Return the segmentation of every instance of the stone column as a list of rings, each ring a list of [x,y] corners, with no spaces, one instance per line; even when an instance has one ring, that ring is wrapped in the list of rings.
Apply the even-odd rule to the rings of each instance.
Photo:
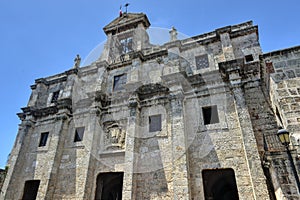
[[[128,117],[127,128],[125,146],[125,154],[124,169],[123,188],[122,195],[122,199],[129,199],[133,200],[137,198],[134,196],[135,186],[134,182],[135,164],[135,144],[136,136],[138,133],[140,111],[139,100],[137,95],[133,95],[129,100],[129,106],[130,116]]]
[[[180,88],[171,94],[170,112],[171,126],[172,151],[173,175],[173,187],[174,195],[173,200],[186,200],[190,199],[189,185],[188,178],[188,167],[187,150],[185,133],[184,124],[184,119],[183,98],[184,98],[182,90]]]
[[[94,178],[96,177],[94,173],[95,165],[95,164],[94,160],[97,159],[98,153],[98,148],[96,140],[100,138],[95,139],[97,134],[100,132],[98,124],[99,115],[100,111],[98,107],[94,107],[90,109],[89,116],[89,123],[87,129],[85,133],[84,144],[85,148],[83,149],[78,150],[80,161],[77,166],[76,172],[77,176],[82,177],[80,180],[79,178],[77,183],[76,181],[77,188],[75,193],[80,194],[82,199],[87,200],[92,198],[94,194],[92,194],[92,188],[95,181]]]

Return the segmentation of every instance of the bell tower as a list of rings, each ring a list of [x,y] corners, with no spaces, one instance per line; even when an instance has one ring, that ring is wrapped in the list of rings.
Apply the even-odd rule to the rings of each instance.
[[[105,45],[104,49],[101,55],[100,60],[102,61],[106,60],[108,63],[112,63],[120,61],[123,61],[126,56],[133,52],[139,51],[145,48],[150,47],[149,37],[146,31],[150,24],[150,23],[146,15],[142,13],[124,13],[103,28],[104,31],[107,36],[107,41]]]

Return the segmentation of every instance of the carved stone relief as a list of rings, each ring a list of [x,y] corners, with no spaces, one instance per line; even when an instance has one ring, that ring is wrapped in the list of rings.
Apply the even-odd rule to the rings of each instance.
[[[111,123],[105,127],[105,150],[121,150],[125,148],[125,143],[126,131],[121,127],[120,127],[118,123],[114,122],[115,123]]]

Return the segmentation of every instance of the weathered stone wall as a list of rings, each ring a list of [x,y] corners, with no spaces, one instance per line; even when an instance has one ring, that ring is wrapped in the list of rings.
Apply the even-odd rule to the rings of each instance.
[[[267,167],[271,175],[271,178],[276,198],[279,199],[295,199],[295,200],[299,199],[298,190],[297,185],[293,183],[295,183],[295,176],[293,170],[292,172],[291,164],[288,158],[287,153],[283,151],[281,151],[273,152],[267,153],[266,156],[267,161],[269,162]],[[297,156],[296,155],[296,151],[293,151],[293,157]]]
[[[273,110],[277,112],[278,122],[283,126],[289,130],[294,138],[295,142],[300,138],[300,121],[299,117],[300,105],[300,93],[299,89],[300,83],[300,69],[299,71],[300,63],[300,51],[299,47],[296,47],[288,49],[282,50],[269,53],[263,55],[265,62],[264,66],[268,74],[270,74],[269,85],[270,97],[272,104]]]
[[[300,126],[298,118],[299,116],[299,104],[300,98],[298,89],[300,85],[299,75],[300,58],[299,47],[292,47],[294,48],[285,49],[264,54],[261,58],[262,60],[262,68],[266,92],[269,96],[270,102],[270,106],[275,116],[277,128],[279,126],[285,127],[291,134],[292,142],[290,148],[292,150],[296,165],[296,169],[299,175],[300,167],[299,169],[299,162],[297,150],[299,145],[299,140]],[[268,169],[270,172],[276,196],[278,198],[299,199],[293,171],[292,172],[291,164],[286,153],[286,149],[277,141],[273,139],[273,143],[268,143],[268,151],[266,155],[268,165]],[[268,138],[272,141],[271,137]]]
[[[19,116],[22,121],[16,141],[9,162],[8,176],[3,187],[5,199],[20,199],[23,193],[25,180],[41,180],[37,195],[37,199],[91,199],[101,196],[101,184],[98,179],[102,173],[123,172],[123,199],[204,199],[204,181],[202,175],[203,170],[226,169],[233,169],[238,192],[240,199],[269,199],[262,163],[267,160],[273,163],[270,169],[274,183],[281,183],[282,177],[276,177],[279,171],[274,159],[265,160],[266,143],[269,149],[278,147],[269,141],[269,136],[274,136],[276,126],[275,115],[261,85],[259,56],[261,52],[258,40],[257,29],[251,22],[225,27],[209,33],[180,41],[174,40],[161,46],[152,46],[145,31],[149,24],[145,17],[138,14],[128,14],[127,19],[117,24],[121,28],[114,31],[118,18],[104,29],[108,36],[108,41],[100,58],[89,66],[70,70],[50,77],[38,79],[32,87],[32,93],[28,105]],[[286,80],[280,89],[287,87],[286,100],[293,94],[293,102],[288,102],[289,109],[295,110],[296,99],[300,98],[297,82],[292,86],[290,80]],[[218,117],[216,123],[204,124],[203,107],[215,106]],[[126,35],[131,35],[133,40],[133,52],[124,55],[119,51],[120,41]],[[149,131],[149,116],[161,115],[161,126],[159,130]],[[115,90],[116,76],[124,75],[126,81],[119,89]],[[45,146],[39,147],[40,135],[44,132],[50,132]],[[84,126],[84,132],[79,141],[74,141],[76,129]],[[273,84],[269,84],[273,100],[279,93]],[[286,122],[299,123],[294,113]],[[197,63],[196,56],[204,56],[207,60]],[[129,27],[139,27],[134,30],[123,30]],[[54,92],[59,92],[57,98],[53,101]],[[282,192],[286,192],[284,186],[278,185]]]

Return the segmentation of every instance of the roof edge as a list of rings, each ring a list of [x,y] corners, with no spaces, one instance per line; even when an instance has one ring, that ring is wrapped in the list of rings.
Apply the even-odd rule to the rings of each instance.
[[[296,51],[300,51],[300,45],[292,47],[291,47],[277,50],[265,53],[263,55],[264,58],[269,57],[280,55],[282,55],[290,53]]]

